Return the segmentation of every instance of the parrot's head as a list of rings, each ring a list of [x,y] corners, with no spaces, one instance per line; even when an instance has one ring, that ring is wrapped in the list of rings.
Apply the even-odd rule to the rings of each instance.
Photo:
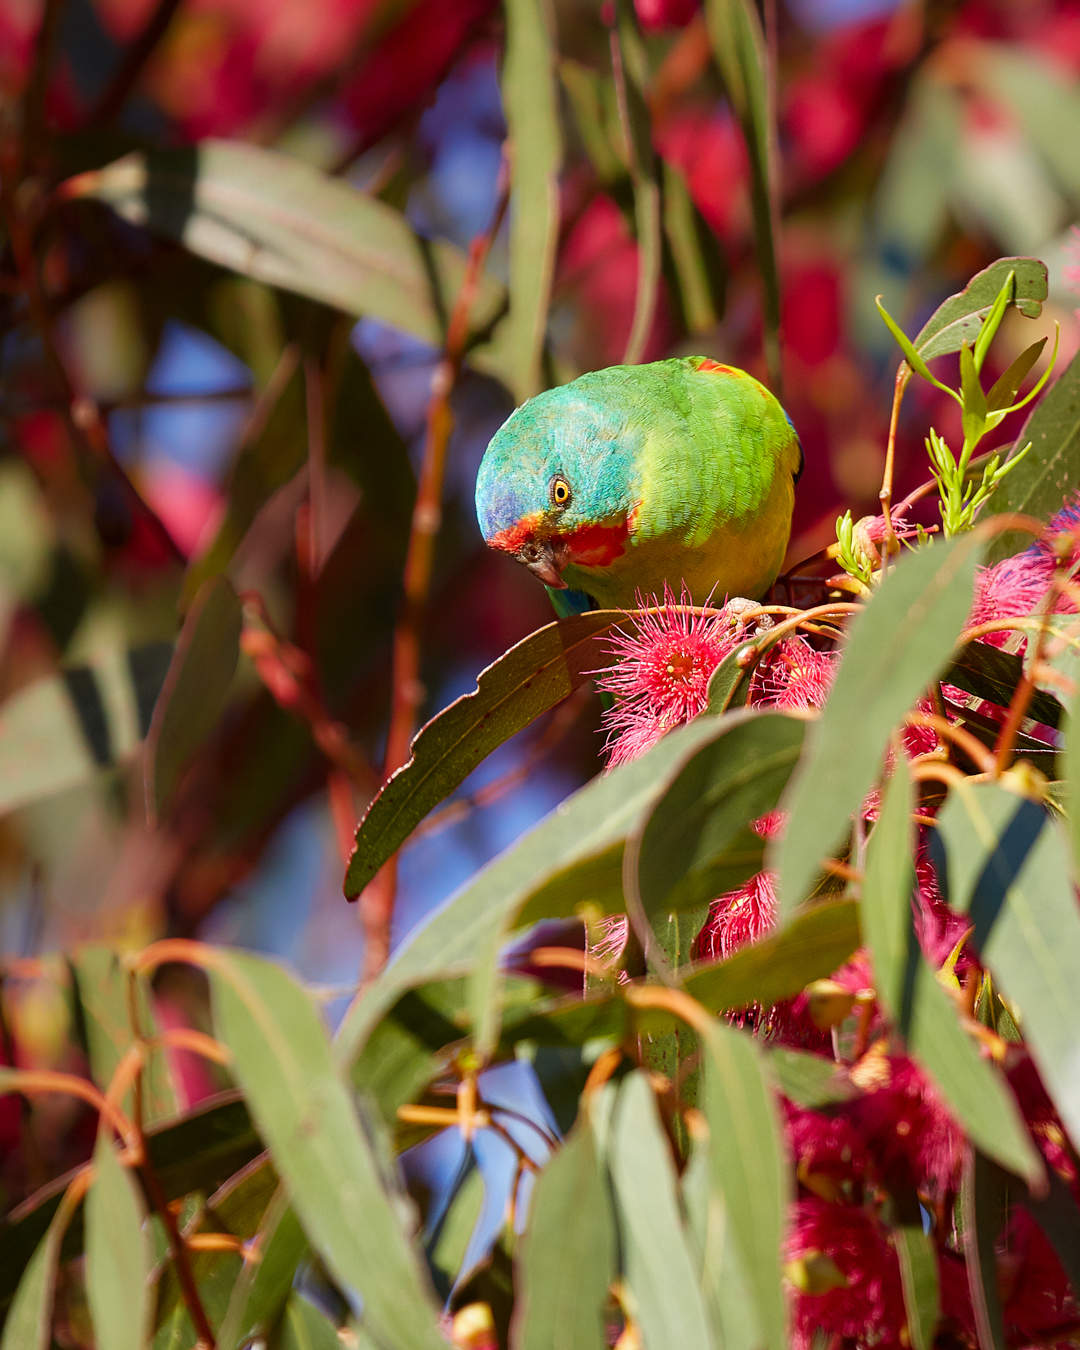
[[[559,590],[567,586],[563,571],[582,568],[571,583],[580,586],[591,569],[604,569],[625,551],[639,501],[637,459],[640,434],[627,425],[625,413],[588,394],[587,377],[571,386],[546,391],[520,406],[495,434],[487,448],[478,473],[476,499],[478,521],[486,542],[520,561],[548,586]]]

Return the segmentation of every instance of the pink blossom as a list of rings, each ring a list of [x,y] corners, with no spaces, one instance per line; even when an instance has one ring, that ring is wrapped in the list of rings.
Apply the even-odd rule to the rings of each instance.
[[[830,1203],[816,1197],[799,1200],[794,1206],[787,1246],[788,1261],[807,1274],[804,1288],[798,1288],[798,1274],[792,1300],[793,1343],[797,1350],[809,1350],[822,1331],[828,1343],[843,1340],[887,1350],[900,1346],[906,1324],[902,1288],[897,1258],[883,1225],[874,1214],[856,1205]]]
[[[914,1062],[906,1056],[881,1055],[872,1050],[852,1069],[852,1077],[863,1091],[855,1104],[855,1121],[884,1183],[925,1190],[929,1187],[942,1194],[954,1187],[963,1151],[963,1135],[947,1111],[938,1092]]]
[[[756,668],[750,701],[759,706],[772,706],[784,709],[819,707],[826,701],[835,671],[837,657],[835,653],[818,651],[800,636],[792,636],[783,639],[770,650]]]
[[[609,768],[624,763],[644,753],[669,730],[696,717],[707,706],[707,689],[711,674],[737,643],[730,624],[723,613],[708,615],[695,612],[685,585],[677,606],[673,592],[666,586],[663,603],[646,612],[644,599],[638,597],[643,612],[633,615],[631,631],[615,630],[608,643],[615,662],[599,674],[598,686],[616,697],[615,705],[604,714]]]
[[[695,952],[704,959],[726,959],[741,947],[758,940],[775,926],[777,908],[773,873],[759,872],[741,887],[713,901],[707,919],[698,936]]]

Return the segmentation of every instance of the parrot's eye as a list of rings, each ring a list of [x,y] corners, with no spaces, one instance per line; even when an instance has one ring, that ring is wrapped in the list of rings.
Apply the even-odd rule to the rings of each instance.
[[[557,475],[552,478],[550,485],[550,497],[554,506],[562,508],[568,505],[572,496],[570,485],[562,476]]]

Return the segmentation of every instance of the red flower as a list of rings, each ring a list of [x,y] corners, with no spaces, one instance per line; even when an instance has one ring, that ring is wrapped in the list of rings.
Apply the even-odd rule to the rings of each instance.
[[[760,872],[741,887],[713,901],[707,919],[698,936],[695,949],[697,955],[705,959],[725,959],[741,947],[758,940],[775,926],[777,908],[773,873]]]
[[[855,1205],[835,1204],[814,1198],[801,1200],[795,1204],[787,1246],[788,1272],[794,1286],[792,1302],[793,1344],[797,1350],[809,1350],[822,1332],[826,1343],[845,1340],[886,1350],[901,1346],[906,1323],[902,1287],[896,1254],[881,1223],[873,1214]]]
[[[852,1185],[859,1184],[867,1169],[868,1158],[864,1142],[854,1127],[849,1116],[842,1111],[828,1114],[803,1108],[784,1100],[787,1138],[800,1182],[820,1198],[836,1201],[844,1197]]]
[[[937,1091],[914,1062],[905,1056],[889,1056],[870,1051],[852,1070],[852,1078],[863,1091],[854,1108],[855,1122],[880,1174],[887,1183],[946,1191],[954,1185],[962,1156],[963,1137],[943,1103]]]
[[[615,696],[616,703],[604,716],[609,767],[624,763],[645,752],[673,727],[691,720],[706,708],[708,683],[712,672],[737,643],[728,620],[722,613],[707,615],[692,611],[690,595],[684,585],[678,608],[672,591],[665,586],[663,606],[634,615],[632,631],[616,630],[608,643],[616,662],[600,673],[599,687]]]

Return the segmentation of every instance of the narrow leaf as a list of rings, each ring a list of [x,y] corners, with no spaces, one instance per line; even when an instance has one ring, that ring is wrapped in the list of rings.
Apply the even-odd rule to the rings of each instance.
[[[995,1248],[1004,1219],[1006,1206],[1004,1175],[973,1148],[966,1158],[960,1196],[961,1233],[978,1342],[982,1350],[1006,1350],[1007,1345],[999,1290]]]
[[[780,291],[774,206],[778,189],[775,138],[775,108],[771,90],[766,45],[756,7],[747,0],[705,0],[706,24],[716,65],[746,142],[750,164],[755,246],[764,289],[764,303],[766,360],[772,382],[778,387],[780,382],[779,338]]]
[[[1017,357],[994,383],[988,393],[986,401],[989,410],[995,411],[1007,408],[1014,401],[1022,383],[1039,358],[1047,342],[1047,338],[1043,337],[1030,345]]]
[[[344,1082],[334,1066],[325,1032],[310,998],[283,970],[254,956],[220,954],[211,973],[215,1031],[232,1053],[236,1075],[304,1228],[335,1278],[363,1298],[366,1320],[390,1343],[445,1350],[431,1293],[398,1215],[404,1196],[392,1190],[371,1142],[376,1123],[369,1119],[362,1130]]]
[[[541,362],[559,226],[558,178],[561,154],[552,16],[547,0],[508,0],[506,7],[506,52],[502,81],[503,103],[511,149],[510,246],[510,304],[505,337],[512,369],[512,390],[519,403],[540,390]]]
[[[28,1262],[11,1270],[10,1278],[13,1285],[17,1282],[13,1299],[4,1324],[0,1350],[46,1350],[52,1343],[51,1332],[54,1291],[61,1247],[68,1216],[66,1208],[62,1206],[56,1213]]]
[[[242,617],[240,602],[235,591],[226,578],[219,576],[205,583],[195,599],[185,619],[154,713],[147,737],[145,778],[148,815],[153,821],[166,809],[183,771],[199,747],[215,727],[221,715],[238,661]]]
[[[289,1292],[284,1312],[280,1324],[268,1341],[268,1350],[341,1350],[343,1343],[333,1322],[300,1293],[294,1290]]]
[[[912,919],[913,859],[915,852],[911,815],[915,798],[905,756],[898,754],[895,769],[885,788],[880,815],[869,840],[862,898],[862,924],[872,956],[877,996],[913,1056],[926,1071],[970,1139],[988,1155],[1036,1186],[1045,1175],[1041,1158],[1030,1137],[1012,1095],[995,1068],[983,1058],[957,1020],[957,1012],[919,948]]]
[[[940,1296],[937,1265],[937,1253],[933,1240],[919,1222],[901,1225],[893,1230],[892,1237],[899,1263],[904,1296],[909,1341],[914,1350],[932,1350],[940,1310]]]
[[[974,925],[973,944],[1020,1015],[1022,1033],[1073,1142],[1080,1143],[1080,1013],[1075,996],[1080,984],[1080,913],[1070,875],[1068,851],[1059,826],[1038,803],[1018,796],[996,783],[963,783],[952,789],[930,842],[952,907],[969,914]]]
[[[515,1262],[518,1293],[511,1343],[515,1350],[540,1350],[557,1344],[567,1350],[593,1350],[604,1343],[606,1301],[615,1273],[615,1225],[610,1193],[589,1119],[584,1118],[552,1156],[536,1180],[526,1228]]]
[[[777,851],[780,877],[779,900],[783,912],[789,915],[811,888],[824,856],[842,841],[852,815],[877,777],[889,736],[918,697],[947,663],[970,610],[975,570],[983,547],[977,537],[966,535],[943,544],[939,542],[902,557],[854,621],[829,698],[819,723],[808,732],[806,751],[785,798],[790,819]],[[852,716],[858,716],[858,736],[852,736]]]
[[[739,1265],[754,1304],[756,1320],[767,1346],[782,1350],[788,1345],[784,1294],[781,1283],[781,1247],[784,1223],[792,1189],[775,1103],[759,1052],[748,1036],[718,1021],[701,1036],[704,1065],[703,1110],[709,1127],[710,1183],[722,1199]]]
[[[585,682],[599,659],[595,639],[626,619],[623,611],[596,611],[554,622],[528,636],[479,674],[476,690],[456,700],[422,728],[412,745],[410,760],[397,771],[372,802],[357,831],[356,844],[345,879],[345,895],[354,898],[430,810],[452,792],[487,755]]]
[[[644,1343],[653,1346],[709,1346],[712,1342],[703,1297],[694,1270],[687,1235],[679,1211],[677,1189],[669,1146],[660,1126],[654,1096],[644,1072],[634,1071],[626,1077],[619,1092],[607,1153],[616,1198],[625,1282]]]
[[[248,277],[319,300],[347,313],[371,316],[438,348],[444,343],[444,323],[465,276],[466,260],[459,250],[444,242],[422,240],[398,211],[344,182],[284,153],[247,143],[208,139],[193,147],[137,153],[68,181],[63,189],[65,197],[99,199],[130,222],[182,243],[189,251]],[[506,291],[490,277],[482,276],[473,308],[474,328],[487,329],[503,308]],[[505,348],[489,343],[470,358],[479,368],[505,378],[509,365]]]
[[[94,1178],[85,1203],[87,1294],[97,1343],[112,1350],[143,1350],[150,1310],[149,1274],[151,1253],[143,1227],[145,1212],[141,1195],[130,1172],[120,1162],[109,1131],[100,1129],[94,1154]]]
[[[709,1316],[721,1346],[746,1347],[760,1344],[761,1338],[755,1319],[755,1309],[741,1269],[722,1195],[711,1183],[711,1161],[707,1138],[695,1139],[680,1185],[683,1208],[686,1214],[691,1248]]]

